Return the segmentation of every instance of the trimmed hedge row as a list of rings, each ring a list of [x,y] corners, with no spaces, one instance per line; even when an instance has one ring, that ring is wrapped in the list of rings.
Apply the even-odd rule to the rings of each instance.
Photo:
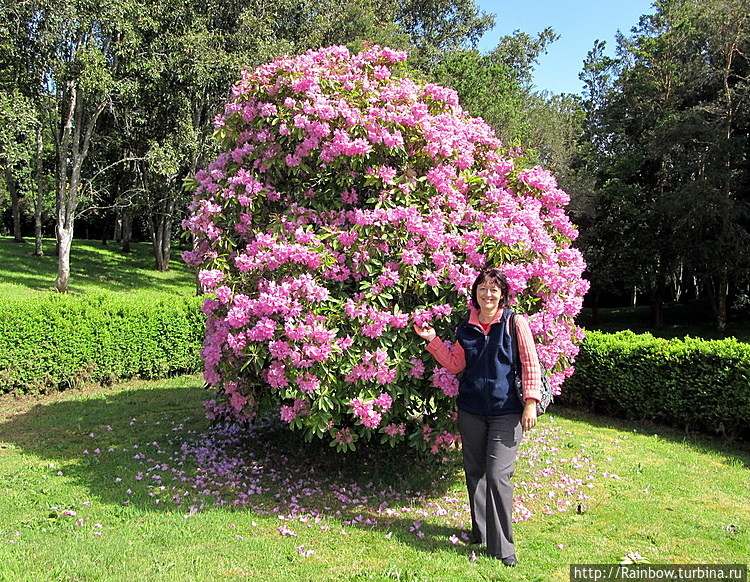
[[[39,300],[0,301],[0,392],[38,393],[78,386],[87,382],[106,384],[130,378],[160,378],[175,374],[195,372],[203,368],[199,354],[205,329],[205,319],[199,308],[202,302],[200,297],[134,298],[111,295],[79,297],[44,294]]]
[[[202,370],[200,351],[205,330],[205,319],[200,310],[202,297],[173,297],[157,299],[108,295],[82,297],[46,295],[39,300],[0,301],[0,392],[40,393],[77,386],[87,382],[105,384],[132,378],[159,378],[181,373],[192,373]],[[573,407],[615,417],[659,422],[691,430],[734,437],[750,437],[750,345],[732,339],[712,341],[691,338],[667,340],[627,331],[611,334],[593,331],[587,333],[576,361],[576,371],[564,384],[562,394],[556,401]]]
[[[667,340],[625,331],[614,334],[588,332],[576,361],[574,374],[566,380],[559,402],[578,408],[606,415],[630,419],[650,420],[690,430],[733,437],[750,437],[750,345],[731,339],[712,341],[691,338]]]

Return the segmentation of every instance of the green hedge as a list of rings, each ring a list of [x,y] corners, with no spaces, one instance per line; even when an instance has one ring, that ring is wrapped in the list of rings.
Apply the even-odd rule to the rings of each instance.
[[[200,350],[206,321],[199,309],[202,299],[198,297],[173,297],[157,298],[108,295],[80,297],[43,294],[39,300],[24,299],[0,301],[0,392],[18,392],[37,393],[77,386],[87,382],[106,384],[129,378],[160,378],[179,373],[195,372],[201,369]]]
[[[614,334],[588,332],[576,361],[574,374],[566,380],[559,402],[605,415],[631,419],[650,420],[700,432],[736,437],[750,437],[750,345],[731,339],[712,341],[691,338],[667,340],[627,331]]]
[[[181,373],[197,372],[203,367],[199,354],[204,333],[205,320],[200,310],[202,297],[176,297],[158,299],[112,295],[78,297],[44,294],[40,300],[0,301],[0,392],[18,392],[37,393],[77,386],[87,382],[106,384],[130,378],[159,378]],[[565,383],[557,402],[601,414],[631,419],[650,420],[705,433],[750,438],[750,345],[733,340],[709,341],[698,339],[666,340],[627,331],[611,334],[588,332],[576,361],[576,371]]]

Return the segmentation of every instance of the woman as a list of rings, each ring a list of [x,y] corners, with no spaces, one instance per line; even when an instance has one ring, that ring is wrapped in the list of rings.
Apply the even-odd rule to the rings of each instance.
[[[512,340],[508,324],[511,311],[507,309],[509,286],[505,275],[495,268],[480,272],[472,287],[470,317],[459,324],[456,333],[457,343],[452,351],[440,340],[431,326],[414,326],[416,333],[429,342],[426,349],[452,374],[462,373],[457,400],[459,427],[462,439],[463,462],[470,502],[472,522],[472,543],[486,542],[488,555],[499,559],[507,566],[517,565],[512,528],[513,486],[510,481],[514,468],[517,451],[524,431],[532,428],[537,424],[536,405],[540,397],[540,367],[529,325],[523,317],[516,316],[517,336],[523,383],[523,402],[519,399],[515,387]]]

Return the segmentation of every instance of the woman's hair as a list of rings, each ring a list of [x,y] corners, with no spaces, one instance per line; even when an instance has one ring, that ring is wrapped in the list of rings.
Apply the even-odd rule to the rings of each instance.
[[[501,289],[502,295],[500,302],[500,307],[507,308],[509,301],[509,285],[506,277],[502,271],[492,268],[481,271],[473,283],[471,291],[471,300],[472,304],[476,309],[480,309],[477,297],[477,290],[480,285],[486,281],[494,283]]]

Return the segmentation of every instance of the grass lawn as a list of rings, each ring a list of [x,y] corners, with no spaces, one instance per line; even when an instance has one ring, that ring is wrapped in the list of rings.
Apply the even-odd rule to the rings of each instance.
[[[716,340],[734,336],[738,341],[750,342],[750,317],[746,311],[731,312],[728,324],[728,331],[726,335],[722,335],[717,332],[715,319],[708,300],[700,299],[681,303],[666,304],[664,310],[665,317],[664,326],[661,330],[654,330],[651,326],[651,315],[649,306],[642,306],[626,308],[608,308],[599,310],[599,321],[594,323],[591,308],[584,309],[576,319],[578,325],[588,330],[598,330],[608,333],[612,333],[623,330],[630,330],[636,333],[650,333],[655,336],[670,339],[688,336],[710,340]]]
[[[71,251],[70,293],[74,294],[111,293],[150,295],[172,294],[195,295],[195,281],[193,273],[180,258],[181,251],[177,247],[173,248],[169,272],[154,271],[154,260],[150,243],[131,243],[131,253],[123,253],[120,244],[111,241],[106,247],[100,242],[75,239]],[[27,239],[25,243],[15,243],[11,237],[0,237],[0,298],[33,297],[35,293],[52,291],[57,274],[57,262],[54,239],[43,239],[44,258],[34,257],[34,239]]]
[[[628,424],[554,409],[525,440],[516,471],[516,536],[520,566],[508,570],[463,541],[470,517],[457,454],[441,465],[413,460],[408,453],[386,454],[376,448],[342,457],[323,444],[300,445],[293,433],[263,422],[251,432],[211,427],[203,417],[202,403],[207,397],[199,378],[191,376],[156,382],[134,382],[105,389],[63,392],[39,399],[0,396],[0,516],[0,581],[76,581],[353,580],[357,581],[568,580],[569,563],[618,563],[626,554],[637,552],[654,563],[747,563],[750,544],[750,451],[652,426]]]

